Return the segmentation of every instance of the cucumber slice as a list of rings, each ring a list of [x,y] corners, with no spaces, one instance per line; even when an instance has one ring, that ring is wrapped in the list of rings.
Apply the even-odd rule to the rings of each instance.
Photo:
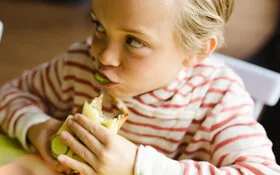
[[[95,79],[99,82],[104,84],[112,82],[109,80],[103,75],[98,72],[97,71],[94,75]]]
[[[51,144],[51,150],[52,154],[54,157],[58,157],[61,154],[67,154],[68,150],[69,152],[69,147],[63,143],[63,142],[60,137],[60,134],[57,135],[52,139]]]

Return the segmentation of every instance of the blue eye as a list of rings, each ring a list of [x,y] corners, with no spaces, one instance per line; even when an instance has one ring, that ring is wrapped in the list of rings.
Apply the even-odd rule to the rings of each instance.
[[[136,38],[132,36],[128,36],[126,40],[126,43],[135,48],[140,48],[144,47],[144,45],[141,41]]]
[[[104,33],[105,33],[105,28],[101,25],[99,21],[93,21],[95,20],[91,21],[95,24],[95,28],[97,32]]]

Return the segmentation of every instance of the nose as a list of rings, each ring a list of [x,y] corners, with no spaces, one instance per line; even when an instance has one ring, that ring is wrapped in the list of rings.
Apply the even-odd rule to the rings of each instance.
[[[111,66],[116,67],[120,65],[121,63],[121,61],[119,57],[119,49],[117,45],[118,44],[111,43],[113,42],[97,42],[93,43],[92,50],[95,54],[94,54],[95,56],[99,61],[102,65],[107,66]]]
[[[111,47],[107,47],[101,51],[98,56],[99,61],[104,65],[108,66],[112,66],[116,67],[120,65],[120,61],[118,52],[116,48],[115,49]]]

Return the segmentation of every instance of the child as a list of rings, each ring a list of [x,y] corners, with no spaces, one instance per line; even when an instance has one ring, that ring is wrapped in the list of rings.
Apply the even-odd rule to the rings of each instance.
[[[92,18],[94,25],[93,39],[72,45],[67,53],[30,71],[25,72],[22,76],[4,85],[1,92],[0,115],[1,128],[10,136],[19,139],[25,149],[32,151],[37,150],[47,162],[58,171],[68,172],[73,170],[87,175],[94,174],[110,175],[115,174],[127,175],[132,174],[140,175],[189,174],[280,174],[280,167],[276,164],[271,148],[272,144],[267,137],[262,126],[252,119],[253,103],[240,79],[227,67],[210,56],[215,49],[223,44],[223,33],[224,25],[232,12],[233,0],[140,0],[92,0]],[[121,99],[126,103],[130,113],[129,119],[120,130],[119,135],[113,134],[102,126],[93,122],[81,115],[77,115],[66,123],[74,134],[63,132],[60,138],[86,162],[80,162],[63,155],[59,156],[57,162],[51,155],[49,146],[51,138],[56,132],[67,115],[75,111],[86,100],[96,97],[103,91]],[[115,116],[118,112],[111,99],[105,98],[103,108],[106,115]]]

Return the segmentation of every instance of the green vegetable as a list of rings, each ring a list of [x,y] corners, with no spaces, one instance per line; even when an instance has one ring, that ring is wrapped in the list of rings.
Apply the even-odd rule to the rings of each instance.
[[[52,155],[55,157],[57,157],[61,154],[67,154],[69,150],[69,147],[63,143],[63,142],[60,137],[60,134],[57,135],[52,139],[51,144]]]
[[[59,130],[56,134],[54,138],[51,141],[51,152],[54,157],[57,157],[61,154],[67,154],[69,151],[69,147],[65,144],[64,143],[61,139],[60,136],[61,132],[66,131],[71,133],[70,129],[66,126],[66,122],[65,121]],[[69,115],[66,120],[67,121],[68,119],[72,119],[74,117],[71,115]]]
[[[103,75],[98,72],[97,71],[94,75],[95,79],[99,82],[104,84],[112,82],[109,80]]]

